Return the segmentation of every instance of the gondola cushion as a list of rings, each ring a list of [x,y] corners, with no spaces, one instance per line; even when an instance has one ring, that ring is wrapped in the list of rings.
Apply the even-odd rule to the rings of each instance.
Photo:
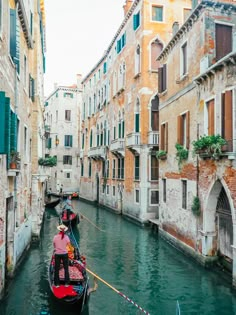
[[[83,280],[83,276],[81,272],[77,267],[78,266],[69,266],[69,270],[70,280],[73,281],[78,281]],[[59,276],[60,280],[64,280],[65,277],[64,268],[61,268],[59,272]]]

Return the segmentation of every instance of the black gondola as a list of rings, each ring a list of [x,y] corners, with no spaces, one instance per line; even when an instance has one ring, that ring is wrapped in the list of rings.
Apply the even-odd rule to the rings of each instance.
[[[69,268],[70,281],[69,286],[65,287],[64,273],[64,269],[62,264],[59,273],[60,283],[59,287],[55,287],[53,283],[54,277],[54,254],[52,257],[49,268],[49,283],[51,291],[53,295],[56,299],[64,304],[71,305],[76,307],[76,312],[77,310],[79,315],[87,305],[88,307],[89,299],[89,279],[86,272],[85,268],[83,268],[84,262],[80,258],[76,260],[77,259],[70,259]]]
[[[79,224],[80,220],[79,219],[79,215],[73,212],[72,210],[65,207],[66,208],[63,208],[61,213],[60,218],[63,224],[67,226],[74,226],[78,224]]]
[[[47,198],[45,201],[45,207],[50,208],[54,208],[60,203],[61,199],[59,198]]]

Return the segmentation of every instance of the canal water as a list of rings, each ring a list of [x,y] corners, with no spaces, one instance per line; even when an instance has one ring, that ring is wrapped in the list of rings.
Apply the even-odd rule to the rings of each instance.
[[[80,210],[87,218],[101,229],[101,231],[83,218],[74,232],[75,236],[80,244],[81,253],[87,257],[87,267],[117,289],[133,300],[152,315],[176,315],[176,301],[178,301],[181,309],[181,315],[229,315],[236,314],[236,291],[232,290],[230,279],[221,275],[205,269],[183,255],[164,241],[149,229],[141,227],[126,220],[121,216],[116,215],[104,209],[79,201],[73,201],[75,208]],[[47,277],[47,270],[52,250],[52,239],[57,230],[58,218],[54,210],[47,209],[45,215],[42,231],[41,244],[32,247],[23,262],[17,275],[8,287],[6,296],[0,304],[0,315],[39,315],[41,310],[46,310],[52,315],[77,315],[76,310],[68,310],[55,301],[50,292]],[[97,292],[91,294],[89,307],[83,315],[134,315],[143,313],[103,283],[99,282]],[[94,281],[90,275],[91,287]]]

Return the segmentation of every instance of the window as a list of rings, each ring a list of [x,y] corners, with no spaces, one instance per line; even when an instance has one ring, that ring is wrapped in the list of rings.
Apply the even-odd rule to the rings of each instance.
[[[64,177],[69,179],[70,177],[71,179],[71,173],[69,172],[65,172],[64,175]]]
[[[231,52],[232,52],[232,26],[220,24],[216,24],[215,28],[216,36],[216,44],[215,42],[216,48],[216,58],[217,62],[219,60]]]
[[[164,92],[167,88],[167,66],[165,63],[162,68],[161,66],[158,70],[158,92],[160,93]]]
[[[116,127],[114,125],[113,130],[113,140],[117,139],[116,138]]]
[[[117,44],[116,48],[117,54],[119,54],[125,46],[126,44],[126,34],[125,32],[117,42]]]
[[[118,178],[120,179],[124,179],[124,158],[118,158]]]
[[[154,99],[151,102],[151,127],[152,131],[159,131],[159,97],[156,95]]]
[[[112,161],[112,178],[115,179],[116,177],[116,161],[114,158]]]
[[[106,163],[106,177],[109,178],[109,160],[107,160]]]
[[[207,135],[214,135],[215,131],[215,119],[214,100],[209,100],[206,105],[207,113]]]
[[[92,112],[92,101],[90,96],[89,98],[89,104],[88,113],[88,117],[90,117]]]
[[[136,48],[135,53],[135,76],[139,75],[141,72],[141,55],[140,46],[139,44]]]
[[[88,177],[91,177],[92,173],[92,164],[90,159],[89,158],[88,169]]]
[[[91,130],[90,133],[90,148],[94,147],[93,146],[93,130]]]
[[[105,74],[107,71],[107,64],[108,63],[104,62],[103,67],[103,73]]]
[[[25,88],[27,85],[27,59],[25,55],[24,56],[24,69],[23,76],[24,74],[23,80]]]
[[[73,93],[69,92],[65,92],[64,95],[65,98],[73,98]]]
[[[159,191],[157,190],[152,190],[150,191],[151,195],[150,197],[151,201],[151,205],[158,205],[159,201]]]
[[[222,103],[221,118],[222,132],[222,136],[227,142],[227,146],[226,150],[230,152],[233,151],[233,104],[232,100],[233,100],[232,90],[230,90],[222,94]]]
[[[20,72],[20,28],[19,21],[17,17],[17,13],[15,9],[10,9],[10,54],[13,62],[16,66],[16,68],[19,75]]]
[[[138,12],[138,13],[133,15],[133,30],[135,30],[139,27],[140,23],[140,12]]]
[[[151,154],[151,180],[158,180],[159,178],[159,170],[158,159],[156,157],[156,151],[152,151]]]
[[[163,202],[166,203],[166,179],[162,179],[163,189]]]
[[[84,148],[84,144],[85,140],[84,142],[85,138],[85,134],[83,132],[82,137],[82,146],[81,147],[83,151]]]
[[[64,155],[63,158],[63,164],[73,165],[72,164],[72,156],[68,155]]]
[[[190,113],[189,111],[181,115],[177,116],[177,143],[188,149],[189,149],[189,145],[190,139],[189,141],[190,117]]]
[[[168,123],[166,122],[161,124],[161,138],[160,149],[165,151],[168,152]]]
[[[181,76],[183,76],[187,74],[187,42],[186,42],[182,45],[181,50],[181,60],[180,64],[181,68],[180,72]]]
[[[125,63],[122,63],[119,68],[118,84],[118,91],[120,91],[124,89],[125,85],[125,72],[126,66],[125,68]]]
[[[81,177],[85,176],[84,175],[84,164],[82,160],[81,162]]]
[[[106,185],[106,194],[109,195],[109,185]]]
[[[52,140],[52,138],[48,138],[47,140],[46,138],[46,148],[51,149],[52,145],[51,146]]]
[[[187,209],[187,182],[186,180],[182,180],[182,207],[183,209]]]
[[[140,199],[140,193],[138,189],[135,189],[135,203],[138,203],[139,205]]]
[[[24,151],[25,157],[28,157],[28,131],[27,127],[24,127]]]
[[[116,189],[115,188],[117,187],[113,186],[112,188],[113,192],[112,193],[114,197],[116,194]]]
[[[138,155],[134,157],[135,171],[135,180],[139,180],[140,178],[140,156]]]
[[[65,110],[65,120],[67,121],[71,121],[71,110]]]
[[[100,136],[99,133],[99,126],[97,123],[97,148],[99,145],[99,141],[100,137],[98,136]]]
[[[72,147],[73,141],[73,136],[71,135],[65,135],[64,140],[64,146],[67,147]]]
[[[159,60],[158,62],[157,58],[161,52],[163,48],[163,45],[158,41],[160,40],[156,40],[151,43],[151,70],[156,71],[158,70],[159,66]]]
[[[35,81],[31,75],[29,73],[29,96],[34,103],[35,97]]]
[[[162,22],[163,20],[163,7],[159,6],[152,6],[152,21]]]

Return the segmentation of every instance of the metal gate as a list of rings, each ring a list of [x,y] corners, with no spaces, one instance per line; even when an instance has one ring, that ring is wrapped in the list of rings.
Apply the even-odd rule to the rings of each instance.
[[[233,228],[231,211],[229,202],[225,191],[223,187],[222,186],[221,192],[220,192],[217,204],[216,211],[218,219],[218,248],[219,254],[230,258],[231,259],[233,258],[231,245],[233,244]]]

